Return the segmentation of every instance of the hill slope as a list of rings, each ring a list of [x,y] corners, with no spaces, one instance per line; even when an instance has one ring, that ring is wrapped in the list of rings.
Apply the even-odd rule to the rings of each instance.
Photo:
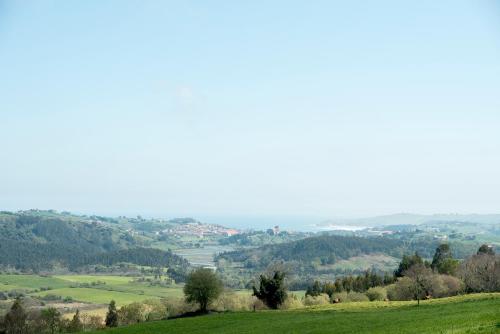
[[[261,333],[308,333],[312,334],[329,333],[341,334],[346,333],[469,333],[500,333],[500,294],[496,294],[486,294],[470,295],[422,302],[420,307],[416,306],[414,302],[372,302],[339,304],[318,308],[310,308],[287,311],[273,311],[249,312],[222,314],[147,323],[114,329],[106,332],[115,333],[133,334],[140,333],[182,333],[186,334]]]
[[[168,251],[143,247],[145,244],[140,236],[136,236],[101,219],[47,211],[30,210],[16,213],[0,212],[0,267],[12,267],[23,270],[30,270],[34,271],[49,270],[55,266],[66,267],[73,270],[85,265],[111,265],[124,262],[145,266],[154,266],[169,267],[173,273],[177,270],[178,278],[182,275],[182,269],[188,267],[188,262],[182,258]]]

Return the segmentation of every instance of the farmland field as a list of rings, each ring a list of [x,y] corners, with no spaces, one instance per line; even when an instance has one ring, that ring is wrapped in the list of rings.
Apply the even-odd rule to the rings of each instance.
[[[417,307],[414,302],[368,302],[339,304],[285,311],[237,312],[146,323],[108,330],[113,333],[135,334],[144,333],[194,333],[198,334],[223,333],[324,333],[453,333],[500,333],[500,294],[480,294],[446,298],[421,302],[421,306]]]
[[[148,299],[167,298],[179,298],[183,296],[182,289],[182,285],[176,284],[166,287],[150,285],[146,282],[140,282],[134,281],[135,277],[104,275],[60,275],[47,277],[35,275],[12,275],[2,274],[0,277],[0,291],[6,291],[13,290],[22,291],[31,296],[42,296],[52,295],[59,296],[63,298],[71,296],[72,300],[95,304],[107,304],[111,299],[115,300],[118,306],[141,301]]]

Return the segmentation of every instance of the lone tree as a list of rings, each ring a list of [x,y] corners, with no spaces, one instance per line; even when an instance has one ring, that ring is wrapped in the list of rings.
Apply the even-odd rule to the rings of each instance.
[[[111,301],[108,307],[108,311],[106,315],[105,323],[106,327],[117,327],[118,325],[118,316],[116,308],[116,304],[114,300],[111,300]]]
[[[194,302],[199,304],[201,313],[206,313],[207,309],[211,302],[218,298],[223,289],[222,283],[213,270],[206,268],[199,268],[189,274],[183,290],[184,292],[186,301],[190,303]]]
[[[429,279],[433,272],[422,264],[416,264],[404,272],[404,276],[408,277],[411,281],[409,288],[412,295],[413,295],[413,299],[417,300],[417,304],[419,307],[420,300],[425,298],[427,296],[430,283],[429,284]]]
[[[286,300],[287,296],[284,279],[285,279],[285,273],[281,271],[275,271],[272,276],[260,275],[259,282],[259,290],[254,285],[253,290],[253,295],[264,302],[269,308],[276,309]]]

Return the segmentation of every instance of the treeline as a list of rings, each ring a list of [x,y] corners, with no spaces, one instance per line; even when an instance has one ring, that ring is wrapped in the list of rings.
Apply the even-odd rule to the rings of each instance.
[[[365,292],[371,288],[379,286],[385,286],[394,283],[396,279],[394,276],[387,273],[383,276],[371,271],[367,271],[362,275],[341,277],[332,282],[324,282],[316,281],[307,288],[305,295],[308,296],[318,296],[322,294],[327,294],[331,299],[334,293],[347,292]]]
[[[168,276],[179,282],[184,281],[190,266],[187,260],[175,254],[169,250],[165,251],[151,248],[132,248],[134,249],[129,249],[92,255],[85,255],[69,262],[70,268],[76,268],[88,265],[101,264],[99,265],[110,266],[120,263],[131,263],[144,266],[159,268],[164,267],[168,268]]]
[[[307,263],[318,260],[323,264],[332,264],[340,260],[363,254],[378,253],[382,253],[396,256],[400,256],[403,250],[403,245],[400,241],[396,240],[378,237],[372,238],[368,238],[349,236],[325,235],[321,236],[306,238],[301,240],[275,245],[267,245],[256,249],[244,250],[222,253],[217,258],[237,262],[243,262],[246,268],[264,268],[273,262],[278,260],[287,261],[295,261]]]
[[[500,292],[500,257],[496,255],[492,247],[487,245],[482,245],[475,254],[461,262],[453,257],[449,244],[441,244],[436,249],[431,262],[423,259],[418,253],[403,256],[399,265],[392,275],[386,274],[383,277],[369,271],[362,275],[356,277],[350,276],[339,278],[332,282],[322,282],[316,281],[306,289],[306,296],[313,298],[309,300],[310,305],[325,300],[333,302],[362,300],[366,298],[370,300],[418,300],[432,298],[437,298],[456,295],[462,293],[485,292]],[[364,292],[366,296],[359,295]],[[322,299],[318,297],[326,296]]]

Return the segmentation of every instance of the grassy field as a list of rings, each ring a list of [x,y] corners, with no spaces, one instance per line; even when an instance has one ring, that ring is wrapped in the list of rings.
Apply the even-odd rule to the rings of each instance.
[[[415,306],[415,302],[368,302],[339,304],[286,311],[239,312],[235,313],[217,314],[197,317],[154,322],[107,330],[112,333],[136,334],[147,333],[188,333],[204,334],[215,333],[219,334],[228,333],[339,333],[447,333],[500,333],[500,294],[496,294],[481,294],[447,298],[422,302],[420,307]]]
[[[103,275],[62,275],[47,277],[35,275],[12,275],[2,274],[0,277],[0,291],[21,290],[32,296],[39,296],[54,295],[63,297],[70,297],[76,301],[98,304],[108,304],[111,299],[115,300],[118,306],[120,306],[149,299],[164,298],[183,298],[182,285],[175,285],[170,287],[152,286],[147,283],[134,282],[134,277]],[[94,282],[101,282],[96,285],[90,285]],[[80,284],[88,284],[84,287],[78,286]]]
[[[0,274],[0,290],[5,290],[3,291],[18,289],[37,289],[49,287],[52,288],[61,288],[70,286],[71,282],[66,280],[54,277],[46,277],[34,275],[18,275]]]

